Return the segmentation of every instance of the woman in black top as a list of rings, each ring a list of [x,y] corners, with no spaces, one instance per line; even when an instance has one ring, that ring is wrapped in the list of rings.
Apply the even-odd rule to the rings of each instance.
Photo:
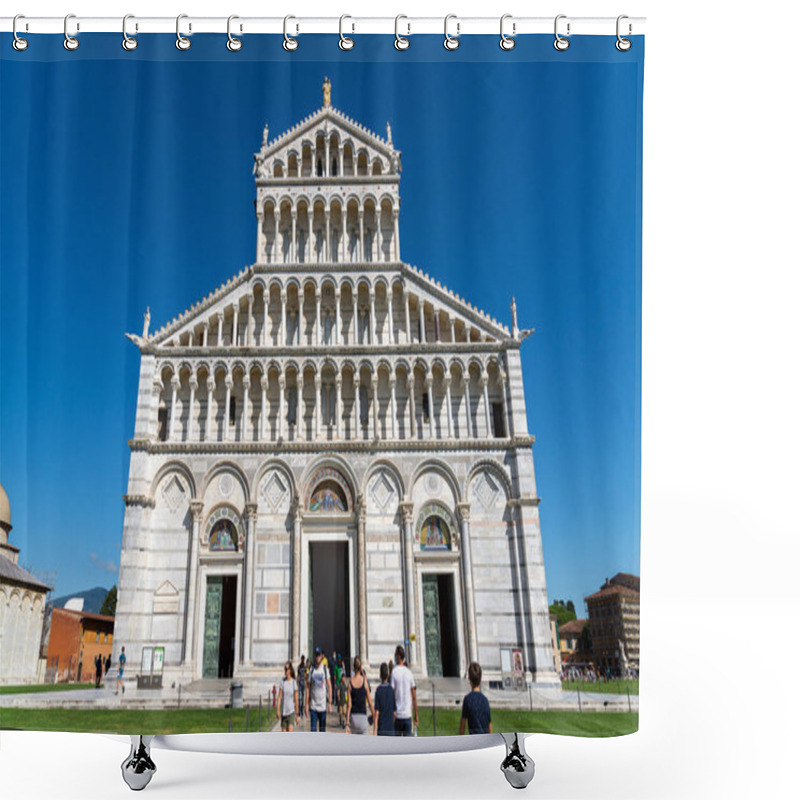
[[[375,735],[390,736],[395,736],[394,724],[396,709],[396,701],[394,691],[389,683],[389,668],[387,663],[382,663],[380,667],[381,684],[376,690],[374,707],[375,709],[373,726]]]
[[[366,676],[362,669],[360,658],[357,654],[353,663],[353,674],[348,684],[347,695],[348,699],[346,733],[368,734],[367,704],[369,705],[370,715],[375,715]]]

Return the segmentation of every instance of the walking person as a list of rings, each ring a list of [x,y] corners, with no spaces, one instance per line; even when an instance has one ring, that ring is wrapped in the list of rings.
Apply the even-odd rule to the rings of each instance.
[[[330,676],[327,666],[322,663],[322,651],[318,646],[315,650],[315,662],[308,674],[308,703],[307,716],[310,716],[310,727],[312,732],[316,731],[319,724],[319,732],[325,732],[327,712],[331,709],[332,699],[332,692]]]
[[[109,655],[105,658],[104,671],[104,675],[107,675],[109,670],[111,666],[111,656],[109,652]]]
[[[103,659],[101,655],[97,654],[94,661],[95,665],[95,688],[99,688],[101,681],[103,673]]]
[[[284,676],[279,689],[277,699],[277,706],[280,710],[281,718],[281,730],[285,732],[292,732],[296,725],[298,702],[298,695],[297,682],[295,678],[295,674],[292,663],[287,661],[284,667]]]
[[[125,689],[123,679],[124,670],[126,662],[125,647],[122,646],[118,661],[118,673],[116,683],[116,688],[115,695],[119,693],[120,687],[122,688],[122,692],[124,695]]]
[[[300,661],[297,672],[298,700],[298,718],[302,719],[305,715],[306,680],[307,676],[307,668],[305,656],[303,653]]]
[[[361,734],[367,734],[369,730],[369,720],[367,714],[367,706],[369,706],[370,717],[374,719],[374,710],[367,677],[362,667],[360,656],[356,655],[353,662],[353,673],[347,685],[346,733]]]
[[[477,662],[470,662],[468,669],[468,676],[472,689],[464,698],[462,706],[462,714],[460,723],[459,734],[463,735],[467,726],[470,734],[476,734],[493,733],[492,727],[490,705],[486,697],[481,690],[482,669]]]
[[[395,718],[396,706],[395,695],[389,683],[389,666],[385,662],[380,665],[380,675],[381,683],[377,688],[375,693],[373,723],[373,734],[381,736],[395,736]]]
[[[416,688],[413,676],[410,670],[405,664],[405,651],[402,645],[398,645],[395,651],[395,665],[391,673],[391,686],[394,691],[397,709],[395,719],[395,736],[412,736],[414,729],[418,727],[418,712]]]

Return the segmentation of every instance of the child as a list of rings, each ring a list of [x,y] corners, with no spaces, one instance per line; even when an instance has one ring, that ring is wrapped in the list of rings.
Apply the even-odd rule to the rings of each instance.
[[[472,690],[465,696],[462,706],[462,714],[460,724],[459,734],[463,735],[468,724],[470,734],[492,733],[491,715],[489,702],[480,689],[482,674],[481,666],[476,662],[471,662],[468,668],[468,675]]]

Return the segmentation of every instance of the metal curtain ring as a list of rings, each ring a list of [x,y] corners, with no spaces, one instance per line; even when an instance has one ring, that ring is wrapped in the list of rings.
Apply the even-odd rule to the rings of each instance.
[[[554,47],[559,51],[564,51],[568,49],[570,45],[569,39],[560,36],[558,29],[560,20],[568,18],[565,14],[560,14],[555,17],[554,26],[554,36],[555,34]],[[567,35],[570,35],[570,24],[568,21],[567,26]]]
[[[25,19],[24,15],[18,14],[13,19],[12,27],[13,39],[12,46],[17,51],[23,51],[27,49],[29,42],[24,38],[18,36],[17,31],[17,23],[19,19]]]
[[[620,34],[620,24],[623,19],[629,19],[628,15],[621,15],[617,18],[616,25],[616,32],[617,40],[615,44],[616,48],[621,52],[625,52],[631,49],[632,43],[630,39],[622,37]],[[631,33],[632,27],[629,22],[629,34]]]
[[[397,50],[402,51],[407,50],[410,46],[410,41],[408,38],[400,36],[399,31],[399,21],[402,19],[407,19],[407,15],[398,15],[395,19],[395,40],[394,45]],[[410,23],[407,25],[408,29],[408,33],[410,36]]]
[[[516,44],[515,39],[510,36],[506,36],[504,32],[504,24],[506,19],[512,19],[512,14],[503,14],[500,20],[500,40],[499,45],[502,50],[507,51],[513,50]],[[516,34],[516,25],[512,21],[512,34]]]
[[[296,19],[293,15],[287,15],[284,19],[283,32],[284,38],[283,47],[286,51],[291,52],[297,49],[299,45],[299,41],[295,38],[293,38],[288,35],[288,21]]]
[[[70,51],[74,51],[79,47],[79,43],[78,39],[69,35],[68,28],[69,20],[76,18],[76,14],[66,14],[64,21],[64,40],[63,44],[64,48]]]
[[[450,19],[457,19],[457,15],[453,14],[449,14],[445,17],[444,26],[444,34],[445,38],[443,43],[445,48],[450,51],[454,51],[458,49],[460,43],[457,37],[459,35],[460,27],[460,23],[457,22],[456,27],[456,36],[451,36],[448,31],[448,24]]]
[[[176,19],[176,48],[182,51],[188,50],[191,46],[191,40],[188,38],[181,35],[180,28],[181,20],[188,18],[188,14],[180,14]]]
[[[232,36],[231,31],[231,21],[240,18],[236,15],[232,15],[228,17],[227,26],[227,34],[228,40],[226,44],[227,49],[232,52],[236,52],[242,49],[243,43],[241,39]]]
[[[122,47],[127,51],[132,51],[136,49],[138,45],[138,40],[127,35],[127,20],[136,18],[131,13],[124,16],[122,24],[122,35],[123,33]]]
[[[340,38],[339,43],[339,47],[344,51],[350,51],[354,46],[354,41],[352,38],[344,36],[343,29],[344,20],[353,18],[349,15],[345,14],[340,17],[339,24],[339,34]],[[354,31],[354,24],[353,26],[352,25]]]

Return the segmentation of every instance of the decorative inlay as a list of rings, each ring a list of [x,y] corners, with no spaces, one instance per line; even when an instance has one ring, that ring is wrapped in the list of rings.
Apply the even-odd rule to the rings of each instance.
[[[370,493],[373,501],[380,510],[386,510],[389,503],[394,498],[395,494],[394,487],[387,477],[384,472],[380,472],[376,478],[372,483]]]
[[[308,483],[306,498],[306,508],[313,511],[348,511],[353,508],[353,501],[348,481],[340,471],[332,467],[321,467],[313,473]]]
[[[495,480],[488,471],[484,471],[479,476],[475,484],[475,493],[479,501],[487,511],[491,510],[495,507],[498,496],[500,493],[500,488]]]
[[[162,491],[162,497],[169,509],[171,513],[177,512],[181,503],[185,496],[185,491],[181,481],[177,476],[173,475],[166,483]]]
[[[262,483],[261,496],[268,504],[273,512],[277,512],[286,499],[288,492],[288,488],[283,477],[276,471],[272,471],[266,480]]]
[[[218,486],[219,484],[219,491],[222,497],[229,498],[233,492],[234,486],[234,481],[232,476],[228,473],[225,473],[220,476]]]
[[[208,544],[209,550],[214,551],[241,551],[245,543],[245,536],[240,517],[234,509],[229,506],[219,506],[210,516],[206,524],[204,542]]]
[[[436,494],[440,491],[441,487],[441,479],[436,473],[432,472],[426,476],[425,483],[426,489],[432,494]]]
[[[429,502],[424,505],[420,511],[415,529],[415,540],[419,543],[421,551],[452,550],[453,539],[451,531],[455,530],[455,524],[451,513],[444,505],[438,502]]]

